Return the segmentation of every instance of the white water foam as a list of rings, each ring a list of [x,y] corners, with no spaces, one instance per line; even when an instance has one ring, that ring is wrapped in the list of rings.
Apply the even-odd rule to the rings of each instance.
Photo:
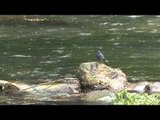
[[[11,57],[33,57],[30,55],[14,55]]]

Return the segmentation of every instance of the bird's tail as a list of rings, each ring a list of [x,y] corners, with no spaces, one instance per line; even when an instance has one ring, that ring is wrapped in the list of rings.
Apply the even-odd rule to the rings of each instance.
[[[109,61],[104,59],[103,58],[103,63],[106,64],[108,64]]]

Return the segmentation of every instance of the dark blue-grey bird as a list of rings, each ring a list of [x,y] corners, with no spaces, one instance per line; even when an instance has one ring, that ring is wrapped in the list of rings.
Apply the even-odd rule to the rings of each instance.
[[[105,58],[103,53],[102,53],[99,49],[96,54],[96,56],[97,60],[102,61],[102,60],[105,61]]]

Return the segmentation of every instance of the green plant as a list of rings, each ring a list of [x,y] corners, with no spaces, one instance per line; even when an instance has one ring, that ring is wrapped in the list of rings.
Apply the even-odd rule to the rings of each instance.
[[[117,105],[159,105],[160,103],[160,93],[155,93],[150,95],[147,93],[140,94],[136,93],[130,93],[126,91],[128,90],[123,90],[125,91],[122,91],[118,93],[117,92],[117,97],[115,103]]]

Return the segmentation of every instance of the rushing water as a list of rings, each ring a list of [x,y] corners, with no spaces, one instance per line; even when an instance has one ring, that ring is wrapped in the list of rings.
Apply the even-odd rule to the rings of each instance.
[[[64,15],[26,16],[22,15],[20,16],[0,16],[0,79],[9,80],[16,80],[28,83],[33,83],[48,80],[55,80],[59,78],[70,77],[75,77],[79,64],[83,62],[96,61],[95,54],[97,50],[102,49],[105,54],[105,56],[109,62],[108,65],[112,67],[120,68],[127,76],[128,80],[132,81],[145,80],[160,80],[160,32],[160,16],[147,16],[113,15]],[[32,19],[44,19],[44,21],[28,21]]]

